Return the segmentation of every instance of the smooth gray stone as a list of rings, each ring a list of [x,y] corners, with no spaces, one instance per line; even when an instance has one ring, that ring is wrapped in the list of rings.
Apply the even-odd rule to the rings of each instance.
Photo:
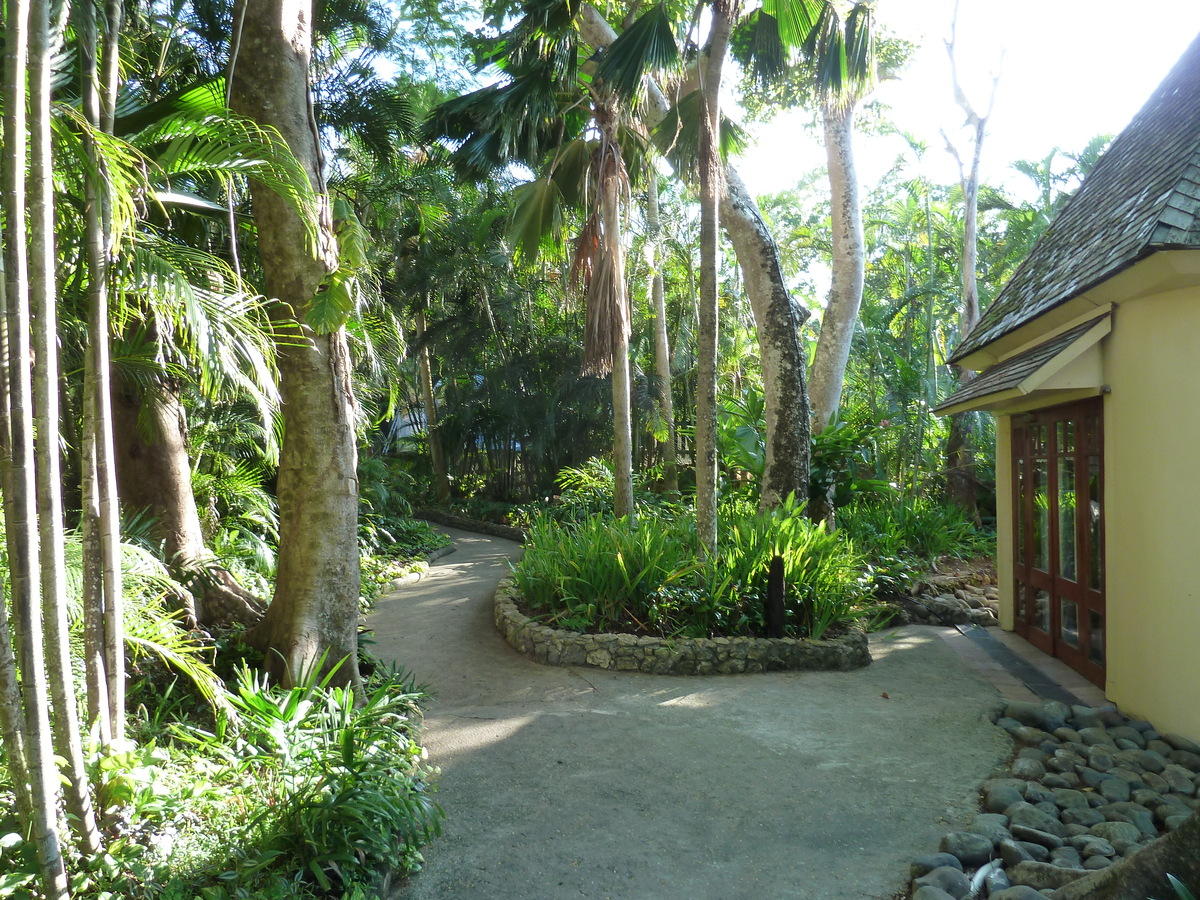
[[[984,881],[985,893],[989,897],[1012,886],[1006,872],[1002,869],[995,869],[986,876]]]
[[[1098,709],[1092,707],[1080,706],[1072,706],[1071,722],[1076,729],[1088,728],[1103,727]]]
[[[913,887],[919,889],[928,886],[936,888],[957,900],[963,897],[970,892],[970,879],[962,870],[947,866],[936,868],[923,876],[914,880]]]
[[[1167,759],[1163,754],[1150,750],[1141,750],[1136,755],[1136,762],[1139,767],[1146,772],[1161,774],[1168,763]]]
[[[1033,859],[1033,856],[1027,848],[1021,843],[1014,840],[1004,840],[998,846],[998,853],[1005,866],[1010,868],[1020,862]]]
[[[1146,742],[1142,733],[1138,730],[1129,725],[1123,725],[1108,729],[1109,736],[1114,740],[1125,739],[1133,742],[1139,747],[1144,747]]]
[[[948,853],[935,853],[921,856],[914,859],[910,864],[910,878],[914,879],[919,878],[940,867],[958,867],[961,871],[962,865],[958,858]]]
[[[1084,869],[1093,871],[1106,868],[1114,863],[1112,859],[1104,856],[1094,856],[1087,858],[1084,862]]]
[[[1017,841],[1036,844],[1052,850],[1061,848],[1064,842],[1063,838],[1047,832],[1021,825],[1013,824],[1011,828],[1012,835]]]
[[[1056,789],[1052,791],[1054,797],[1054,801],[1060,809],[1077,808],[1088,808],[1089,804],[1086,794],[1080,791],[1067,789]]]
[[[1072,789],[1079,785],[1080,781],[1079,777],[1074,772],[1058,773],[1051,772],[1042,779],[1042,784],[1048,788],[1063,788]]]
[[[1051,861],[1053,864],[1066,868],[1082,868],[1083,860],[1079,851],[1072,847],[1062,847],[1051,851]]]
[[[1046,774],[1046,769],[1044,763],[1036,759],[1028,758],[1018,758],[1013,761],[1011,768],[1012,774],[1016,777],[1033,781],[1040,779]]]
[[[1027,802],[1014,804],[1005,811],[1010,820],[1010,827],[1020,825],[1049,833],[1061,838],[1065,836],[1065,830],[1063,824],[1056,816],[1048,814],[1037,807]]]
[[[1189,771],[1181,766],[1173,764],[1166,766],[1161,774],[1173,793],[1191,796],[1196,793],[1196,786]]]
[[[1075,825],[1089,827],[1106,821],[1102,814],[1089,806],[1082,808],[1067,808],[1062,811],[1062,821],[1066,826]]]
[[[1109,735],[1106,728],[1100,727],[1084,728],[1079,730],[1080,736],[1085,744],[1093,746],[1104,746],[1115,747],[1115,744]]]
[[[1168,759],[1172,762],[1182,766],[1194,773],[1200,773],[1200,754],[1189,751],[1175,749],[1168,755]]]
[[[1105,821],[1090,827],[1091,833],[1108,841],[1116,847],[1119,840],[1128,843],[1138,843],[1141,838],[1141,832],[1137,827],[1128,822],[1112,821]]]
[[[970,826],[967,830],[992,840],[993,847],[1001,841],[1013,837],[1008,829],[1008,818],[1002,814],[980,813],[974,817]]]
[[[1050,733],[1065,725],[1070,714],[1070,709],[1060,703],[1048,702],[1009,701],[1005,709],[1005,716],[1018,720],[1024,725],[1035,727]]]
[[[960,900],[952,895],[932,885],[923,885],[915,890],[913,894],[913,900]]]
[[[989,900],[1046,900],[1048,895],[1026,885],[1015,885],[996,893],[989,895]]]
[[[1114,802],[1100,809],[1107,821],[1128,821],[1138,828],[1142,835],[1152,838],[1159,836],[1154,821],[1153,812],[1144,807],[1132,802]]]
[[[951,854],[961,861],[964,868],[980,866],[991,858],[993,846],[993,841],[988,837],[971,832],[960,831],[946,834],[942,837],[939,847],[939,852]]]
[[[1100,772],[1107,772],[1113,768],[1115,764],[1115,760],[1113,755],[1108,748],[1102,745],[1095,745],[1089,754],[1088,758],[1090,767]]]
[[[1131,791],[1129,783],[1119,778],[1112,777],[1104,780],[1099,785],[1098,790],[1101,795],[1111,802],[1129,801],[1131,797]]]
[[[1039,806],[1045,803],[1055,805],[1055,798],[1051,789],[1047,788],[1038,782],[1032,781],[1027,784],[1025,792],[1025,799],[1030,803]]]
[[[1096,856],[1112,857],[1116,855],[1116,850],[1109,842],[1101,838],[1095,838],[1083,846],[1080,850],[1081,855],[1085,858]]]
[[[1174,749],[1188,752],[1193,754],[1200,755],[1200,743],[1180,735],[1173,733],[1161,734],[1161,740],[1170,745]]]

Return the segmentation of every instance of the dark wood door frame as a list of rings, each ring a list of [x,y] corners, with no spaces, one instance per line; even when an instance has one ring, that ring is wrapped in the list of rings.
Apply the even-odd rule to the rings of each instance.
[[[1097,684],[1104,685],[1105,637],[1103,474],[1103,431],[1102,400],[1095,399],[1014,416],[1012,431],[1015,603],[1014,630],[1040,649],[1063,660]]]

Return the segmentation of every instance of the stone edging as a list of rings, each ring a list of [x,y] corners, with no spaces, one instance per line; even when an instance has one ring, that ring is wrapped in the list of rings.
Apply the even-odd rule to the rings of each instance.
[[[446,546],[436,549],[427,556],[421,569],[404,574],[387,582],[383,588],[383,592],[391,592],[419,582],[428,574],[428,567],[435,561],[457,551],[457,546],[453,543]]]
[[[519,593],[511,576],[500,581],[494,599],[494,617],[497,628],[511,647],[537,662],[549,665],[584,666],[621,671],[638,671],[650,674],[693,675],[734,674],[784,670],[847,670],[868,665],[871,661],[866,633],[854,631],[835,639],[824,641],[740,637],[707,639],[666,639],[620,634],[581,634],[538,624],[521,613],[514,602]]]
[[[524,544],[527,533],[525,528],[488,522],[454,515],[441,510],[426,508],[413,510],[413,516],[436,524],[476,533],[503,538]]]

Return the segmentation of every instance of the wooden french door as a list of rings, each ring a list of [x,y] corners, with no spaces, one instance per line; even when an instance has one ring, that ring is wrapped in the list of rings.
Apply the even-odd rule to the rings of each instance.
[[[1014,417],[1012,435],[1014,496],[1015,630],[1037,647],[1057,657],[1101,687],[1104,683],[1106,630],[1104,580],[1103,439],[1102,403],[1100,398]]]

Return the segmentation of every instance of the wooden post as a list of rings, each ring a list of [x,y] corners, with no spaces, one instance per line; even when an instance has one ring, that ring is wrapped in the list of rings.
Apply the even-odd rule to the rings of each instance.
[[[771,560],[768,577],[768,592],[766,604],[766,624],[767,638],[780,638],[784,636],[785,619],[786,615],[784,601],[785,587],[783,558],[775,555]]]

